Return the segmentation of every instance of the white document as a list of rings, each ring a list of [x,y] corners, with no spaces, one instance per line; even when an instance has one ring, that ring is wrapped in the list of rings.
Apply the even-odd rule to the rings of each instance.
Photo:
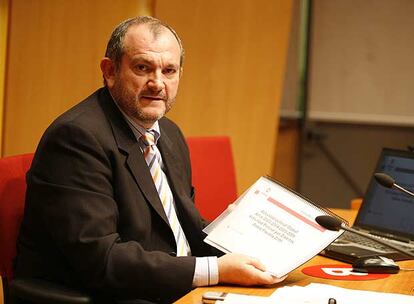
[[[356,290],[343,288],[324,284],[312,283],[305,287],[295,286],[287,286],[282,288],[278,288],[268,299],[271,303],[307,304],[327,304],[329,298],[335,298],[338,304],[353,304],[357,303],[370,304],[388,303],[397,304],[410,304],[414,303],[414,297],[412,296],[399,294]],[[263,302],[264,304],[269,302]]]
[[[226,304],[277,304],[281,303],[298,304],[324,304],[328,303],[329,298],[334,298],[338,304],[357,304],[355,303],[370,304],[388,303],[397,304],[414,304],[414,296],[399,294],[348,289],[324,284],[312,283],[304,287],[300,286],[286,286],[278,289],[269,297],[252,296],[248,295],[234,294],[228,293],[224,300],[225,301],[218,301],[215,303]]]
[[[275,303],[273,299],[269,297],[257,296],[234,294],[229,293],[225,298],[223,301],[216,301],[216,304],[275,304]]]
[[[316,255],[338,237],[343,232],[330,231],[325,229],[315,222],[315,218],[320,215],[326,215],[327,211],[320,208],[279,184],[265,177],[261,177],[258,181],[249,188],[238,200],[235,207],[231,212],[227,210],[204,230],[209,235],[205,238],[205,242],[227,253],[231,252],[249,255],[257,258],[267,266],[267,271],[279,278],[284,276]]]

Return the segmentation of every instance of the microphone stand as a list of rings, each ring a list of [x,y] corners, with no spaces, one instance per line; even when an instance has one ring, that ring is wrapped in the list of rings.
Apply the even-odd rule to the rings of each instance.
[[[394,182],[393,187],[394,187],[407,194],[413,197],[414,197],[414,193],[402,187],[395,183]]]

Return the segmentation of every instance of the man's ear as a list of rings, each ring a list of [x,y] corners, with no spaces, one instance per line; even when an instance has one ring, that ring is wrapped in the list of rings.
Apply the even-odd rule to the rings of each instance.
[[[112,88],[114,83],[115,79],[116,68],[114,63],[110,58],[106,57],[104,57],[101,61],[100,66],[103,76],[105,83],[106,84],[108,88]]]

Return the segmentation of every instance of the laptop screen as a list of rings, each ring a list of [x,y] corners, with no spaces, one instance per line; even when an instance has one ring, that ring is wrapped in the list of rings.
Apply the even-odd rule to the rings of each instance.
[[[386,188],[382,186],[372,177],[356,220],[354,226],[360,227],[365,229],[383,232],[408,238],[414,241],[414,198],[396,189]],[[409,151],[396,150],[384,148],[376,167],[375,172],[379,172],[386,173],[394,179],[395,183],[408,190],[414,193],[414,153]]]

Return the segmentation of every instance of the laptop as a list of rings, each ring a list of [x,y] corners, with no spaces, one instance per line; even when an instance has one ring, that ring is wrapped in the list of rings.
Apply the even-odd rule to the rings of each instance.
[[[352,228],[381,237],[386,240],[411,252],[414,254],[414,198],[398,190],[383,187],[372,176],[357,216]],[[379,255],[390,258],[396,261],[411,259],[404,255],[375,242],[349,232],[345,232],[323,251],[320,254],[334,259],[350,263],[359,258],[368,256]],[[397,184],[414,193],[414,153],[410,151],[399,150],[384,148],[381,153],[374,172],[380,172],[385,173],[392,177]]]

